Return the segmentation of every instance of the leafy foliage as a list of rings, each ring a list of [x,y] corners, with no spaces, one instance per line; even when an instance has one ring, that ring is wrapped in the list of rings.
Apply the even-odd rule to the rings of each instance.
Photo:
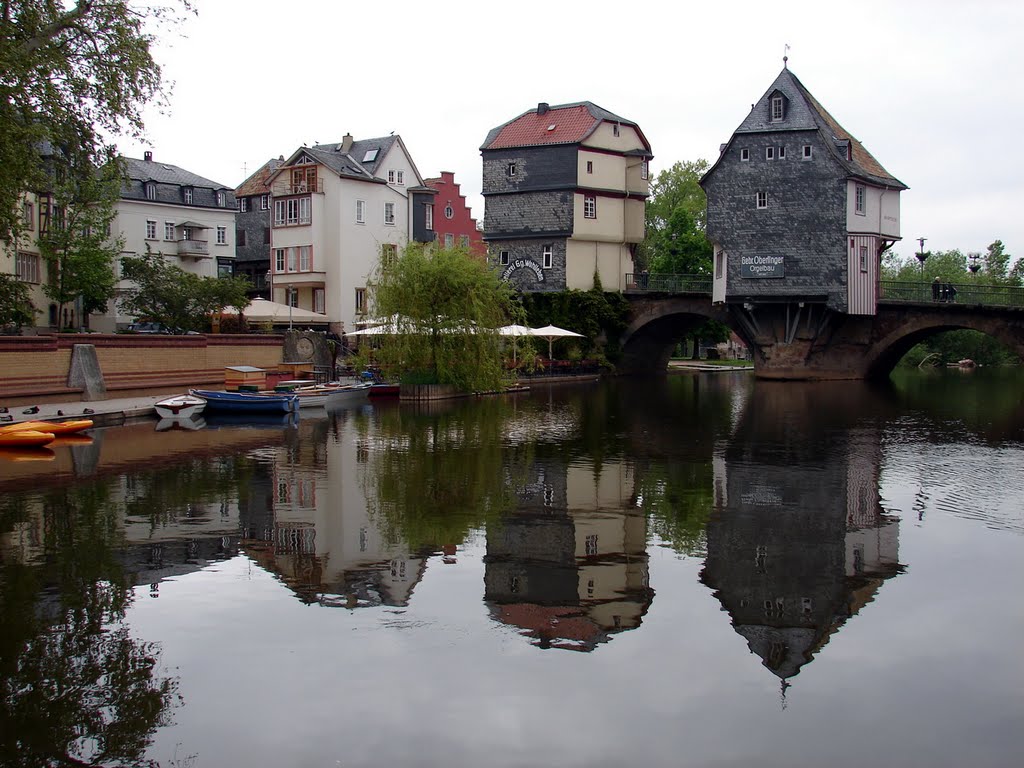
[[[706,160],[699,159],[692,162],[677,162],[670,168],[661,172],[651,186],[651,193],[646,210],[646,236],[641,248],[641,259],[650,272],[658,274],[711,274],[713,249],[705,235],[707,202],[705,193],[698,182],[709,166]]]
[[[600,357],[602,344],[604,354],[611,360],[617,359],[619,338],[626,328],[630,309],[628,302],[620,293],[603,291],[599,281],[588,291],[571,290],[559,292],[525,294],[521,300],[530,326],[554,325],[583,334],[584,338],[569,338],[555,341],[553,347],[555,356],[569,356],[570,350],[577,349],[587,358]]]
[[[11,275],[0,273],[0,329],[11,327],[16,330],[33,323],[35,315],[38,311],[32,304],[28,286]]]
[[[167,262],[161,254],[148,252],[141,256],[130,256],[122,258],[122,275],[135,283],[120,301],[121,309],[129,314],[145,318],[181,332],[206,330],[212,314],[230,306],[244,308],[250,301],[247,294],[251,284],[242,276],[212,278],[197,276]]]
[[[83,177],[92,172],[88,163],[65,161],[72,154],[98,168],[114,157],[115,149],[111,138],[119,134],[141,136],[143,107],[161,96],[162,72],[151,55],[152,36],[144,30],[147,25],[179,21],[179,12],[193,12],[189,0],[170,0],[174,6],[145,5],[124,0],[78,0],[73,4],[48,0],[6,0],[0,17],[0,148],[0,240],[13,241],[21,230],[20,197],[23,192],[47,189],[48,173],[58,169]]]
[[[501,386],[504,376],[502,339],[497,329],[521,318],[521,309],[510,286],[464,247],[441,249],[410,245],[395,260],[381,263],[369,287],[371,307],[376,317],[394,322],[397,332],[381,337],[378,358],[386,375],[410,383],[433,383],[451,385],[464,392],[493,390]]]

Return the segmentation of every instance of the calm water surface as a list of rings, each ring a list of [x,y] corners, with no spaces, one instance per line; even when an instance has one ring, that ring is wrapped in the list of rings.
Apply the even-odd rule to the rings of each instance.
[[[1024,394],[1020,371],[906,375],[889,385],[756,383],[746,374],[721,373],[543,388],[518,396],[417,407],[389,404],[302,415],[299,423],[216,424],[194,431],[155,432],[153,421],[97,431],[93,442],[58,446],[49,454],[0,456],[0,764],[25,766],[66,764],[198,766],[1017,766],[1024,760]]]

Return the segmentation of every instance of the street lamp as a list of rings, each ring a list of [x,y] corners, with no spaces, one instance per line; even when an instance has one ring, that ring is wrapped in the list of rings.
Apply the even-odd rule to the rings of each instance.
[[[969,254],[969,261],[970,259],[969,269],[974,276],[975,283],[977,278],[977,274],[980,269],[980,265],[979,261],[980,257],[980,253],[974,252]]]
[[[292,318],[292,310],[294,299],[294,290],[293,285],[289,284],[288,287],[288,297],[289,319],[289,330],[291,331],[293,327]]]
[[[924,265],[926,260],[930,254],[924,251],[924,244],[927,238],[921,237],[918,240],[920,246],[920,250],[915,255],[919,261],[921,266],[921,272],[922,280],[924,280]]]
[[[273,299],[273,275],[272,270],[268,269],[265,276],[266,278],[268,289],[268,299],[272,301]]]

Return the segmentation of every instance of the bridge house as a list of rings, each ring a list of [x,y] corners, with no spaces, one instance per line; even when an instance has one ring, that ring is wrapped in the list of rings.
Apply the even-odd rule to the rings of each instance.
[[[850,315],[876,314],[881,253],[900,238],[900,192],[907,187],[892,175],[824,109],[786,66],[723,147],[719,157],[700,182],[707,195],[707,235],[714,245],[713,301],[726,303],[750,323],[752,310],[765,303],[792,304],[795,310],[815,306]]]
[[[644,237],[645,203],[649,191],[648,162],[652,157],[650,146],[637,124],[588,102],[551,106],[544,103],[491,130],[481,147],[485,206],[485,239],[488,243],[489,259],[518,290],[532,292],[592,288],[597,274],[605,290],[623,290],[626,274],[632,272],[633,253]]]

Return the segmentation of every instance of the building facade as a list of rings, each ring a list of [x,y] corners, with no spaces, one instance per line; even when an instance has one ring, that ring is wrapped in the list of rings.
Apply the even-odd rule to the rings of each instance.
[[[425,179],[424,184],[437,192],[433,210],[433,225],[438,245],[444,247],[459,245],[468,248],[471,253],[483,259],[486,255],[486,246],[481,232],[469,206],[452,172],[442,171],[440,177]]]
[[[299,148],[269,176],[271,212],[270,285],[273,300],[327,315],[332,331],[350,330],[368,319],[367,285],[381,258],[389,258],[410,242],[433,242],[432,207],[436,191],[427,187],[399,135],[356,141],[348,134],[340,142]]]
[[[271,298],[269,289],[272,212],[271,193],[269,179],[284,161],[283,157],[272,159],[245,180],[235,191],[236,208],[236,256],[233,273],[247,277],[251,284],[250,297]]]
[[[649,144],[637,124],[588,102],[551,106],[545,103],[490,131],[482,146],[485,213],[484,238],[488,247],[488,260],[521,291],[534,292],[592,288],[597,277],[606,290],[625,289],[625,275],[633,271],[633,254],[644,236],[644,209],[649,190],[648,163],[652,156]]]
[[[900,238],[900,192],[908,187],[887,172],[869,152],[825,110],[789,69],[785,67],[724,146],[717,161],[700,181],[708,199],[707,233],[715,248],[713,294],[714,301],[754,306],[763,301],[820,304],[835,312],[869,315],[875,314],[882,252]]]

